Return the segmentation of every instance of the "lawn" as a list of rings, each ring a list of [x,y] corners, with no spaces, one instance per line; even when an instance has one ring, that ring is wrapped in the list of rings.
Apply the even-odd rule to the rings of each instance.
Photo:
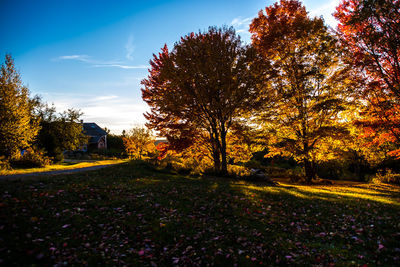
[[[395,266],[400,264],[400,188],[395,186],[352,183],[329,186],[303,186],[293,185],[281,180],[279,186],[266,186],[261,183],[249,183],[223,178],[183,176],[156,169],[144,163],[133,162],[118,165],[96,171],[21,181],[0,181],[1,202],[0,207],[0,260],[4,265],[131,265],[144,266],[185,265],[189,266],[213,264],[227,266],[279,265],[368,266]]]
[[[29,173],[46,172],[50,171],[69,170],[73,169],[91,167],[95,166],[102,165],[116,164],[126,162],[126,160],[121,160],[67,160],[63,162],[39,168],[26,168],[7,170],[0,170],[0,175],[7,175],[24,174]]]

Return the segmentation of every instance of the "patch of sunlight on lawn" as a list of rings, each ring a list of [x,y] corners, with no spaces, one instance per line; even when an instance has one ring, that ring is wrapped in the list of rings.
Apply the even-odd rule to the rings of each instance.
[[[378,202],[385,204],[395,205],[400,206],[400,187],[392,185],[378,185],[361,183],[357,185],[344,185],[322,186],[314,186],[296,185],[281,183],[280,186],[260,186],[243,183],[235,183],[231,185],[241,190],[249,199],[260,198],[262,194],[278,194],[285,193],[297,197],[305,199],[319,199],[327,201],[337,201],[343,198],[346,199],[360,199]]]
[[[303,186],[296,186],[297,190],[301,191],[301,192],[315,195],[318,198],[322,198],[322,195],[328,196],[336,198],[344,197],[374,201],[394,205],[400,205],[398,198],[394,198],[391,194],[383,192],[370,188],[364,188],[344,186],[315,187]]]
[[[258,201],[262,198],[260,194],[265,193],[276,194],[280,194],[281,190],[277,187],[267,186],[257,186],[245,183],[246,182],[236,182],[231,184],[232,187],[237,189],[241,191],[248,199],[254,202]]]
[[[127,162],[127,160],[123,160],[117,159],[119,160],[109,160],[87,161],[81,161],[77,162],[71,161],[54,164],[45,167],[39,168],[16,169],[8,170],[2,170],[0,171],[0,175],[5,175],[24,174],[29,173],[46,172],[50,171],[69,170],[81,168],[91,167],[100,165],[104,165],[117,164]]]

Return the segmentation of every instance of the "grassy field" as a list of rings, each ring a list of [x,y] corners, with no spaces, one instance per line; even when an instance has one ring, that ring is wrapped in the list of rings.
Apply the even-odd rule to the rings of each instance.
[[[292,185],[280,179],[279,186],[266,186],[261,183],[249,183],[223,178],[204,177],[200,178],[186,177],[158,170],[143,163],[131,162],[91,172],[40,178],[24,181],[0,181],[1,202],[0,207],[0,258],[2,264],[32,265],[127,265],[146,266],[185,265],[190,266],[211,264],[225,266],[285,265],[360,266],[400,266],[400,188],[395,186],[352,183],[329,186],[304,186]]]
[[[75,160],[67,160],[64,162],[55,164],[40,168],[30,168],[20,169],[4,170],[0,170],[0,175],[5,175],[24,174],[29,173],[46,172],[50,171],[69,170],[73,169],[89,167],[101,165],[105,165],[121,163],[126,162],[126,160],[81,160],[83,161]]]

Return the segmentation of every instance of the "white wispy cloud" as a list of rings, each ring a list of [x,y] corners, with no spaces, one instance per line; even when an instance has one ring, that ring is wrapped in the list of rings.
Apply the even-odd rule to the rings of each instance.
[[[336,19],[332,15],[335,11],[335,9],[339,4],[341,0],[332,0],[328,1],[322,1],[320,5],[309,8],[307,8],[311,16],[323,16],[325,23],[333,28],[335,28],[336,27],[338,23]],[[306,7],[308,1],[305,1]]]
[[[238,18],[234,18],[231,22],[230,25],[234,27],[236,31],[242,38],[246,43],[250,42],[250,38],[251,34],[249,32],[249,26],[254,17],[243,18],[241,17],[236,17]]]
[[[63,55],[65,56],[60,56],[52,60],[58,61],[67,60],[75,60],[77,61],[86,63],[91,65],[91,67],[111,67],[123,69],[146,69],[150,67],[147,65],[127,65],[120,61],[103,61],[94,59],[87,55]]]
[[[142,114],[150,109],[148,107],[145,103],[139,101],[132,96],[103,95],[87,94],[57,93],[47,93],[45,96],[46,100],[54,104],[59,113],[72,107],[80,110],[83,114],[82,119],[86,122],[94,122],[103,128],[106,127],[112,131],[110,132],[119,134],[124,130],[128,130],[136,125],[142,125],[147,121]]]
[[[102,101],[107,100],[116,99],[119,97],[115,95],[106,95],[104,96],[99,96],[93,99],[95,101]]]
[[[244,18],[239,17],[234,19],[233,19],[231,23],[229,24],[232,25],[234,27],[245,27],[249,28],[248,27],[251,22],[253,18],[254,17]]]
[[[130,35],[127,42],[125,46],[126,52],[126,58],[129,60],[133,60],[133,53],[135,49],[133,42],[134,40],[133,35]]]
[[[73,60],[85,62],[90,62],[89,56],[87,55],[63,55],[65,56],[60,56],[54,60]]]
[[[97,64],[95,65],[91,65],[94,67],[114,67],[124,69],[147,69],[150,67],[146,65],[130,65],[114,64]]]
[[[339,4],[341,0],[333,0],[321,1],[317,4],[310,0],[303,0],[304,3],[311,16],[322,16],[326,24],[333,28],[335,28],[338,24],[336,20],[332,15],[335,11],[335,9]],[[246,42],[250,42],[251,35],[248,30],[249,30],[249,26],[254,18],[257,17],[257,13],[254,16],[245,18],[241,17],[234,18],[231,22],[230,25],[234,27],[236,31],[242,38]]]

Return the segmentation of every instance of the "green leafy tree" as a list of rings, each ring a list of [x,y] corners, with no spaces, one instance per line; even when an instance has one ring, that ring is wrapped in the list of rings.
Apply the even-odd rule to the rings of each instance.
[[[142,92],[144,101],[151,107],[151,111],[145,115],[148,120],[148,126],[167,138],[171,149],[180,151],[196,143],[196,139],[201,138],[206,142],[214,161],[214,167],[215,171],[223,174],[227,174],[227,136],[234,122],[239,120],[242,110],[247,110],[251,104],[254,91],[252,74],[250,70],[252,62],[252,50],[242,44],[240,39],[232,28],[217,29],[211,26],[207,32],[193,33],[181,38],[170,53],[165,45],[161,53],[152,60],[148,78],[142,81],[144,88]]]
[[[269,155],[282,155],[292,157],[303,164],[308,183],[315,177],[315,165],[319,151],[328,137],[337,138],[346,132],[344,127],[338,123],[340,114],[344,107],[344,103],[347,77],[345,68],[340,65],[340,53],[336,39],[329,32],[321,18],[310,18],[301,3],[295,0],[283,0],[266,8],[264,12],[260,11],[257,18],[252,21],[250,28],[252,35],[252,43],[262,59],[262,66],[267,69],[261,72],[267,76],[261,88],[261,98],[267,102],[261,106],[257,119],[266,127],[270,127],[274,133]]]
[[[119,157],[123,157],[126,156],[126,153],[124,144],[123,139],[123,135],[112,134],[109,129],[105,128],[105,130],[108,134],[107,135],[107,150],[104,152],[109,156]]]
[[[63,152],[67,150],[75,150],[87,142],[87,138],[82,131],[82,126],[80,122],[80,118],[82,114],[79,110],[69,109],[61,113],[56,113],[56,110],[54,106],[50,107],[46,104],[44,104],[38,115],[41,117],[41,129],[38,135],[38,146],[42,148],[46,151],[46,155],[53,158],[54,161],[61,161],[63,158]]]
[[[29,89],[23,85],[19,74],[14,65],[14,62],[11,55],[6,55],[4,64],[1,65],[0,82],[0,155],[10,159],[20,156],[20,150],[28,148],[35,139],[39,130],[39,120],[34,114],[34,110],[36,102],[35,99],[29,99]]]
[[[120,151],[124,151],[123,137],[122,135],[118,135],[109,133],[107,136],[107,145],[108,149]]]

